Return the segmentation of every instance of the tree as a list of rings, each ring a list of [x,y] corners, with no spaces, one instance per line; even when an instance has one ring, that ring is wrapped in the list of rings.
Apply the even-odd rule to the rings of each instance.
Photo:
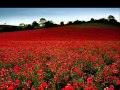
[[[45,27],[53,27],[54,25],[53,21],[46,21],[45,23]]]
[[[108,17],[108,21],[111,23],[117,23],[117,21],[114,16],[110,15]]]
[[[23,23],[21,23],[18,25],[24,27],[26,25]]]
[[[30,30],[32,30],[34,27],[32,25],[28,24],[25,28],[25,29]]]
[[[92,17],[90,21],[90,22],[94,22],[95,21]]]
[[[115,19],[115,17],[111,15],[109,15],[108,18],[109,21],[113,19]]]
[[[39,22],[40,26],[44,27],[45,25],[46,19],[45,18],[41,18]]]
[[[75,20],[73,24],[81,24],[81,21],[77,20],[76,21]]]
[[[63,26],[64,24],[63,20],[61,23],[60,21],[60,25]]]
[[[35,21],[33,21],[32,25],[33,27],[38,26],[40,25]]]
[[[24,23],[20,23],[18,29],[20,30],[24,30],[26,26]]]
[[[70,21],[66,24],[70,25],[73,24],[72,21]]]
[[[108,20],[104,18],[102,18],[98,20],[98,22],[103,23],[108,23]]]

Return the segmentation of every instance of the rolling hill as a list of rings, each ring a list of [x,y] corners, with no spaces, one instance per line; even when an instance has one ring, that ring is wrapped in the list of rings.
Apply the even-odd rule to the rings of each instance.
[[[30,40],[34,41],[35,39],[35,41],[44,40],[94,40],[111,41],[120,41],[120,28],[118,27],[101,26],[97,25],[80,25],[82,26],[78,25],[67,25],[69,26],[64,26],[49,28],[45,28],[37,30],[30,30],[22,31],[8,32],[4,32],[0,33],[0,41],[23,41]]]

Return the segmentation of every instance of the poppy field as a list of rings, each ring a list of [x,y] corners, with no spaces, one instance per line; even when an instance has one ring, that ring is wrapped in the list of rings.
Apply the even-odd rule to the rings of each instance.
[[[32,33],[35,35],[30,34],[30,32],[36,32],[34,31],[11,32],[4,33],[0,33],[0,86],[0,90],[120,90],[120,40],[118,31],[119,33],[118,27],[116,31],[114,31],[110,30],[110,32],[106,34],[101,34],[108,31],[102,31],[102,33],[100,33],[94,32],[99,29],[97,29],[92,31],[93,36],[92,34],[91,36],[90,31],[86,34],[87,30],[86,32],[82,34],[81,33],[77,31],[73,33],[71,31],[67,34],[62,35],[65,31],[58,32],[61,33],[56,35],[53,35],[54,33],[48,30],[48,34],[44,34],[45,30],[43,31],[36,31],[38,32],[42,32],[38,34]],[[22,35],[20,39],[18,32]],[[97,35],[99,36],[104,35],[100,38],[98,38]],[[43,35],[40,38],[39,35]],[[23,32],[26,33],[24,36]],[[29,32],[29,35],[26,34]],[[60,29],[61,31],[61,28],[57,28]],[[117,32],[116,34],[114,33]],[[84,37],[85,34],[86,36]],[[62,36],[61,38],[59,37]],[[94,40],[93,38],[94,35]],[[103,40],[101,39],[104,38]]]

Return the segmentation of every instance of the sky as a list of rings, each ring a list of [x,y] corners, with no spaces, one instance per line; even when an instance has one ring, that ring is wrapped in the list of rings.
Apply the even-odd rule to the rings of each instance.
[[[98,19],[102,18],[106,18],[110,15],[113,15],[118,22],[120,22],[120,8],[0,8],[0,24],[2,24],[6,23],[8,25],[19,25],[21,23],[30,24],[34,21],[40,22],[38,21],[42,18],[45,18],[47,20],[51,20],[56,23],[58,24],[62,21],[64,21],[64,23],[67,23],[69,21],[82,20],[87,21],[91,19],[91,18]]]

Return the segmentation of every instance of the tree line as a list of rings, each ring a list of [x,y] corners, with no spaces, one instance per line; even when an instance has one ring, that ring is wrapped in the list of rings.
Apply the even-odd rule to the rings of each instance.
[[[31,30],[43,28],[55,27],[59,26],[70,25],[82,24],[87,23],[100,23],[113,25],[120,26],[120,25],[119,21],[118,23],[114,16],[110,15],[109,15],[107,19],[106,18],[102,18],[97,20],[98,19],[91,18],[90,21],[82,21],[78,20],[72,21],[67,22],[67,24],[64,24],[64,21],[61,21],[60,24],[57,24],[52,21],[48,20],[44,19],[46,18],[42,18],[38,21],[40,22],[34,21],[31,23],[33,24],[26,24],[22,23],[18,26],[3,25],[0,25],[0,32],[16,31],[27,30]]]

